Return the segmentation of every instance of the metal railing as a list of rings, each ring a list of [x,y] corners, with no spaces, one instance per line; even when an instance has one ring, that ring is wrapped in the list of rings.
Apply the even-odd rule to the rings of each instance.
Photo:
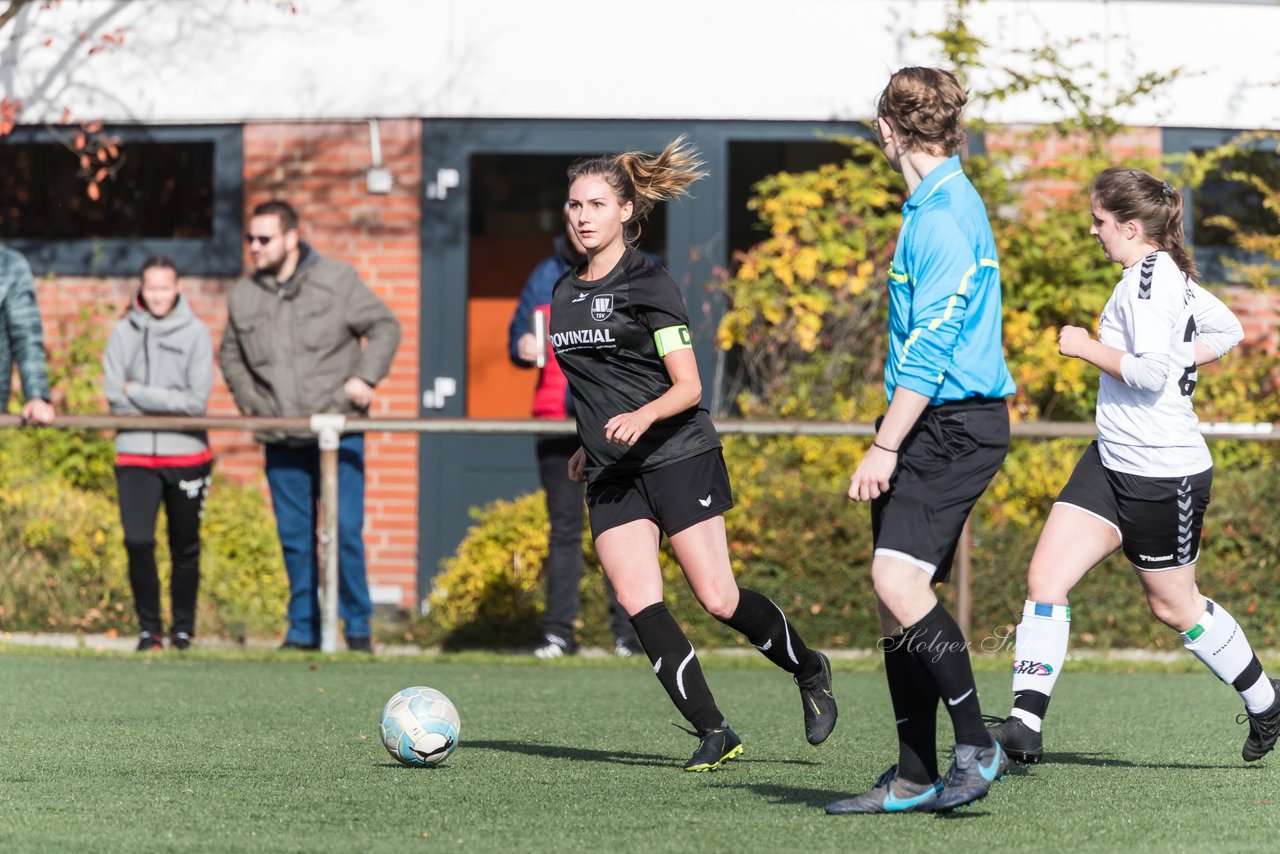
[[[427,434],[520,435],[575,432],[574,422],[527,419],[411,418],[347,418],[333,413],[305,417],[60,415],[53,425],[26,429],[266,431],[309,432],[317,436],[321,460],[320,589],[321,611],[321,651],[336,652],[338,639],[337,456],[339,441],[343,433],[393,432]],[[875,428],[871,422],[757,421],[718,419],[714,424],[721,435],[842,436],[874,436]],[[971,536],[968,521],[956,557],[957,622],[968,637],[972,610]],[[1011,424],[1011,434],[1016,439],[1091,438],[1097,434],[1093,422],[1028,422]],[[1201,424],[1201,431],[1207,439],[1280,441],[1280,424],[1218,422]],[[0,414],[0,429],[24,427],[20,417]]]

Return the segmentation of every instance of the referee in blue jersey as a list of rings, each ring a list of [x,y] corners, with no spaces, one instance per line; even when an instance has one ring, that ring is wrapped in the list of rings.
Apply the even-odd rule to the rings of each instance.
[[[932,589],[949,576],[954,552],[968,514],[1003,462],[1010,441],[1006,398],[1016,388],[1003,359],[1000,270],[995,243],[982,199],[968,181],[956,152],[965,140],[960,118],[967,94],[951,72],[919,67],[898,70],[877,100],[876,130],[885,157],[905,177],[909,193],[889,277],[889,351],[884,374],[889,404],[870,449],[851,477],[849,498],[870,503],[874,545],[872,575],[881,617],[883,651],[899,741],[899,760],[865,793],[827,805],[831,814],[950,810],[981,798],[1006,771],[1009,760],[984,728],[965,638]],[[944,700],[955,730],[955,759],[944,776],[938,773],[935,731],[938,703]]]

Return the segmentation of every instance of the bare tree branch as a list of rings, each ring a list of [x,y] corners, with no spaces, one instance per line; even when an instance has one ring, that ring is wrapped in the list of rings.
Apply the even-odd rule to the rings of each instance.
[[[11,0],[4,12],[0,12],[0,31],[13,18],[18,14],[22,7],[29,4],[33,0]]]

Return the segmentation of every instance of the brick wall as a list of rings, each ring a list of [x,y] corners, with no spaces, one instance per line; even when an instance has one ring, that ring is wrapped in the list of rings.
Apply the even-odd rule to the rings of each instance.
[[[1268,293],[1241,287],[1228,287],[1222,295],[1241,321],[1245,334],[1244,345],[1271,353],[1280,352],[1280,294]],[[986,132],[985,142],[988,149],[1013,152],[1031,168],[1049,165],[1062,158],[1083,150],[1085,139],[1077,137],[1048,136],[1042,139],[1031,138],[1036,128],[1030,125],[1016,125]],[[1112,163],[1122,165],[1130,158],[1158,158],[1162,153],[1162,131],[1158,128],[1133,128],[1117,135],[1111,142]],[[1024,189],[1026,203],[1034,206],[1048,199],[1059,199],[1081,189],[1075,185],[1046,180],[1027,182]]]
[[[410,417],[418,414],[419,296],[420,251],[418,190],[421,172],[419,122],[412,120],[380,121],[383,163],[397,179],[390,195],[368,195],[364,177],[370,161],[367,123],[276,123],[247,125],[244,132],[245,222],[253,206],[272,197],[285,198],[300,212],[302,234],[321,254],[349,261],[401,321],[403,338],[388,378],[378,387],[372,415]],[[418,492],[417,488],[418,442],[414,434],[372,433],[366,439],[366,539],[370,584],[399,587],[402,607],[416,607]],[[133,279],[64,277],[38,287],[50,347],[78,329],[81,312],[89,307],[92,321],[108,329],[121,315],[137,283]],[[243,481],[265,485],[261,450],[249,434],[218,432],[210,437],[220,470]],[[196,314],[210,326],[216,348],[226,322],[225,298],[235,280],[184,277],[183,290]],[[237,409],[217,370],[209,414],[237,414]]]

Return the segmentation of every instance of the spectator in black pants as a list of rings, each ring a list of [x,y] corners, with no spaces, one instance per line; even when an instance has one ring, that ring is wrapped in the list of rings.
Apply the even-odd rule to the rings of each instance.
[[[542,625],[542,637],[534,653],[541,658],[554,658],[575,652],[574,625],[579,607],[579,589],[583,570],[582,541],[584,522],[584,486],[568,479],[568,460],[580,446],[575,434],[549,434],[537,438],[536,447],[541,485],[545,492],[550,529],[548,554],[545,566],[546,604]],[[509,354],[515,365],[525,368],[540,367],[533,405],[534,418],[563,419],[574,417],[565,379],[546,340],[539,342],[533,331],[536,315],[542,315],[542,330],[549,329],[549,310],[553,286],[565,271],[584,262],[586,257],[572,229],[566,228],[566,234],[555,238],[553,254],[536,265],[524,287],[509,329]],[[626,658],[641,651],[636,634],[608,579],[604,579],[617,656]],[[546,350],[542,360],[538,359],[540,346]]]
[[[155,526],[160,503],[165,505],[171,561],[172,648],[187,650],[195,631],[195,614],[199,582],[200,522],[211,471],[211,455],[204,431],[119,430],[116,439],[116,477],[129,571],[140,627],[138,651],[162,650],[164,634],[160,602],[160,585],[155,557]],[[177,269],[170,259],[158,255],[145,261],[141,274],[141,285],[129,314],[114,327],[104,354],[104,387],[113,414],[144,415],[204,415],[212,384],[212,349],[209,331],[180,296]]]

